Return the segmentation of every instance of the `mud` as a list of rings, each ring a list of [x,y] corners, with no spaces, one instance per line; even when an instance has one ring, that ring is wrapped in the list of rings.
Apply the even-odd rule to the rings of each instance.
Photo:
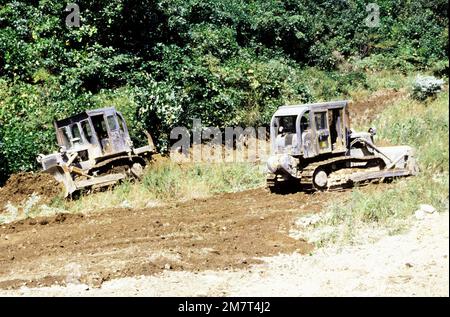
[[[288,234],[296,218],[302,213],[318,212],[326,201],[348,193],[336,192],[312,194],[300,193],[285,195],[270,194],[264,188],[239,193],[225,194],[206,199],[199,199],[171,206],[136,210],[124,209],[114,209],[96,214],[84,215],[59,215],[55,217],[30,219],[5,225],[0,228],[0,288],[17,288],[23,286],[40,286],[66,283],[75,280],[95,287],[108,280],[125,276],[150,275],[167,270],[201,271],[210,269],[231,270],[242,268],[259,262],[260,257],[296,252],[303,254],[311,251],[313,247],[304,241],[292,239]]]
[[[11,176],[6,183],[4,187],[0,188],[0,213],[5,211],[5,205],[9,202],[15,206],[24,204],[27,199],[34,193],[40,196],[39,204],[48,204],[56,197],[62,193],[62,189],[59,184],[50,174],[42,173],[33,173],[19,173]]]

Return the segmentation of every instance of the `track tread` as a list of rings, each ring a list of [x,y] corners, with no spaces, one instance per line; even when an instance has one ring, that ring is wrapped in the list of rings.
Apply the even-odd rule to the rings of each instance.
[[[303,168],[301,175],[300,182],[302,186],[311,186],[314,188],[319,189],[314,185],[313,178],[314,175],[317,170],[322,168],[325,169],[331,164],[335,163],[354,162],[370,162],[371,160],[380,159],[375,156],[368,156],[363,158],[349,157],[336,157],[325,160],[312,163]]]

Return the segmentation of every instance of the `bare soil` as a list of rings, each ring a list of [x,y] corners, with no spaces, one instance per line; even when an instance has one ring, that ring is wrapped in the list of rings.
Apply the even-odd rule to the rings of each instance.
[[[66,265],[66,271],[72,270],[66,279],[69,283],[65,285],[54,285],[47,287],[21,287],[20,289],[0,290],[0,296],[265,296],[445,296],[449,295],[449,215],[448,211],[428,215],[423,220],[417,220],[413,216],[411,229],[403,234],[383,237],[378,241],[349,246],[330,246],[316,250],[311,254],[290,253],[260,258],[264,262],[235,270],[208,270],[197,272],[172,270],[168,268],[157,274],[146,276],[125,277],[106,281],[99,287],[83,284],[78,279],[83,269],[79,264],[73,262]],[[162,252],[154,253],[154,257],[170,254]],[[367,235],[373,229],[367,228]]]
[[[66,286],[57,286],[33,288],[25,287],[13,290],[0,290],[0,295],[13,296],[236,296],[413,296],[449,296],[449,212],[429,214],[422,220],[413,219],[411,229],[401,235],[383,237],[377,242],[369,242],[353,246],[331,246],[314,251],[313,254],[303,255],[297,253],[280,255],[263,258],[264,263],[233,271],[218,271],[210,270],[198,272],[164,270],[162,273],[150,276],[142,276],[121,278],[105,282],[100,288],[93,288],[81,283],[72,283]]]
[[[185,270],[192,271],[237,269],[261,262],[258,258],[285,253],[309,253],[313,248],[307,242],[291,238],[288,233],[296,218],[302,213],[320,211],[323,203],[346,193],[334,192],[314,194],[298,193],[286,195],[269,194],[264,188],[244,192],[220,195],[207,199],[199,199],[163,207],[136,210],[124,209],[114,209],[95,214],[84,215],[62,214],[55,217],[30,219],[4,225],[0,229],[0,288],[8,289],[24,286],[42,286],[68,283],[76,274],[76,280],[95,286],[114,278],[153,274],[166,270]]]
[[[29,173],[20,173],[14,174],[9,178],[4,187],[0,188],[0,213],[5,211],[5,206],[9,202],[14,205],[21,205],[34,193],[41,197],[39,204],[48,204],[56,197],[62,193],[61,185],[49,174],[43,173]]]

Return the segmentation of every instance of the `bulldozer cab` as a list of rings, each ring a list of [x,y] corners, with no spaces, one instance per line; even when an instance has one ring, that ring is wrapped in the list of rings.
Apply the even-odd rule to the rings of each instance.
[[[106,108],[87,111],[59,121],[55,121],[55,128],[57,132],[57,137],[58,145],[64,149],[69,153],[78,152],[81,161],[95,160],[97,158],[116,154],[117,153],[131,151],[131,142],[125,121],[120,112],[116,111],[114,107]]]
[[[44,172],[51,174],[56,180],[64,186],[64,198],[80,190],[92,190],[113,185],[127,178],[134,178],[139,179],[143,174],[143,168],[147,163],[147,159],[156,152],[150,134],[146,133],[149,141],[148,145],[135,148],[130,138],[126,123],[121,113],[112,107],[85,111],[70,117],[54,122],[58,144],[60,148],[59,152],[55,152],[47,155],[39,154],[36,159],[42,166]]]
[[[300,105],[282,106],[275,113],[271,122],[271,140],[273,153],[278,154],[288,154],[309,158],[328,153],[338,153],[347,151],[347,140],[348,122],[347,107],[348,101],[330,102]]]
[[[267,161],[267,186],[273,192],[300,186],[306,189],[312,189],[321,191],[333,188],[353,186],[354,184],[388,180],[398,177],[417,175],[419,170],[414,155],[414,149],[408,146],[395,146],[379,147],[375,145],[373,137],[376,133],[375,128],[370,128],[368,132],[354,132],[350,130],[350,124],[348,112],[348,101],[334,101],[329,102],[279,107],[272,118],[270,127],[272,152]]]

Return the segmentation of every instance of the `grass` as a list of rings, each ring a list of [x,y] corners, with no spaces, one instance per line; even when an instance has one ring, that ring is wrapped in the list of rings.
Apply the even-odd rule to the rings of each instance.
[[[308,79],[307,83],[310,88],[311,93],[316,101],[326,101],[342,99],[363,100],[368,98],[372,93],[386,89],[399,90],[406,87],[410,87],[415,79],[416,73],[413,72],[406,74],[399,71],[391,70],[367,71],[358,70],[352,71],[345,71],[338,73],[332,73],[321,70],[314,67],[307,67],[302,72],[303,77]]]
[[[111,190],[84,196],[77,200],[70,202],[64,202],[58,207],[75,212],[84,212],[116,207],[131,208],[140,208],[161,205],[168,202],[181,201],[206,197],[219,193],[234,192],[260,187],[264,184],[265,178],[260,166],[248,163],[204,163],[180,165],[169,160],[164,160],[148,167],[142,181],[134,183],[125,182]]]
[[[437,99],[422,103],[410,99],[402,100],[386,109],[376,121],[374,125],[380,129],[379,137],[393,144],[402,144],[414,146],[421,171],[418,176],[400,179],[387,186],[357,188],[353,190],[350,198],[328,206],[325,211],[325,216],[316,226],[315,230],[321,230],[327,232],[315,241],[319,245],[334,243],[356,243],[362,238],[358,233],[364,228],[373,227],[380,228],[390,234],[396,234],[408,228],[412,215],[418,208],[420,204],[430,204],[440,211],[448,210],[449,194],[449,145],[448,122],[449,108],[448,91],[439,95]],[[333,226],[333,230],[322,230]]]

